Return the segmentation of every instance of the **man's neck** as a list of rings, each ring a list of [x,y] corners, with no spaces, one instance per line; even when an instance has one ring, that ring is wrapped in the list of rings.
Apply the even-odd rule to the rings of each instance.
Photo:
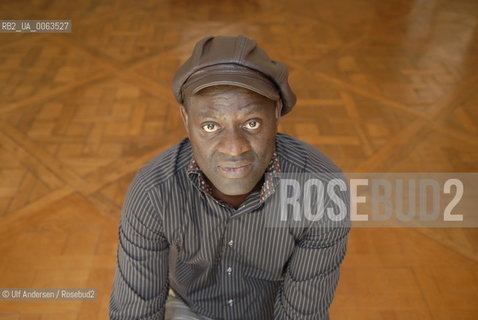
[[[246,194],[240,195],[229,195],[225,194],[220,191],[211,183],[212,189],[212,196],[217,199],[220,200],[224,201],[229,204],[235,209],[238,209],[241,205],[247,198],[252,192],[260,190],[263,183],[264,183],[264,179],[262,178],[250,192]]]

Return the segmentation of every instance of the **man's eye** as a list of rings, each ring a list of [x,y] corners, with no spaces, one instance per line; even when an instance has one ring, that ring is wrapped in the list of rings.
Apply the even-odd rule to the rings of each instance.
[[[245,128],[251,130],[252,130],[256,129],[260,127],[260,122],[256,120],[251,120],[249,121],[245,124]]]
[[[209,133],[218,130],[218,126],[216,124],[212,123],[207,123],[202,126],[203,130]]]

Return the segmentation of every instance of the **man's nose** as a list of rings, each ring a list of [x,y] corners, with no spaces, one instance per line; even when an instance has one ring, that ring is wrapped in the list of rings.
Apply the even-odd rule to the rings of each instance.
[[[223,137],[218,151],[231,157],[238,156],[249,151],[250,151],[250,146],[244,132],[239,129],[232,129],[225,132]]]

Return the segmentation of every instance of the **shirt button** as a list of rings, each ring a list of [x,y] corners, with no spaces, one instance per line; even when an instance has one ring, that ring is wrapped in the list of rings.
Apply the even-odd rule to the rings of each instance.
[[[231,240],[228,242],[228,246],[231,247],[232,247],[234,242],[235,241]]]
[[[231,306],[233,305],[233,299],[231,299],[227,301],[228,305]]]
[[[230,267],[228,267],[226,271],[228,275],[231,275],[232,271],[232,268]]]

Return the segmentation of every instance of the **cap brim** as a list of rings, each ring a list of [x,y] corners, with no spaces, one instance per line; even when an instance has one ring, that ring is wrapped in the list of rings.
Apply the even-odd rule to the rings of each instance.
[[[201,90],[205,88],[220,85],[228,85],[235,86],[247,89],[257,93],[270,99],[276,101],[280,100],[280,95],[277,88],[275,87],[273,83],[264,77],[259,75],[255,71],[251,70],[248,72],[228,72],[224,70],[218,70],[218,72],[211,71],[201,72],[195,75],[193,74],[183,86],[183,96],[191,96],[197,93]]]

